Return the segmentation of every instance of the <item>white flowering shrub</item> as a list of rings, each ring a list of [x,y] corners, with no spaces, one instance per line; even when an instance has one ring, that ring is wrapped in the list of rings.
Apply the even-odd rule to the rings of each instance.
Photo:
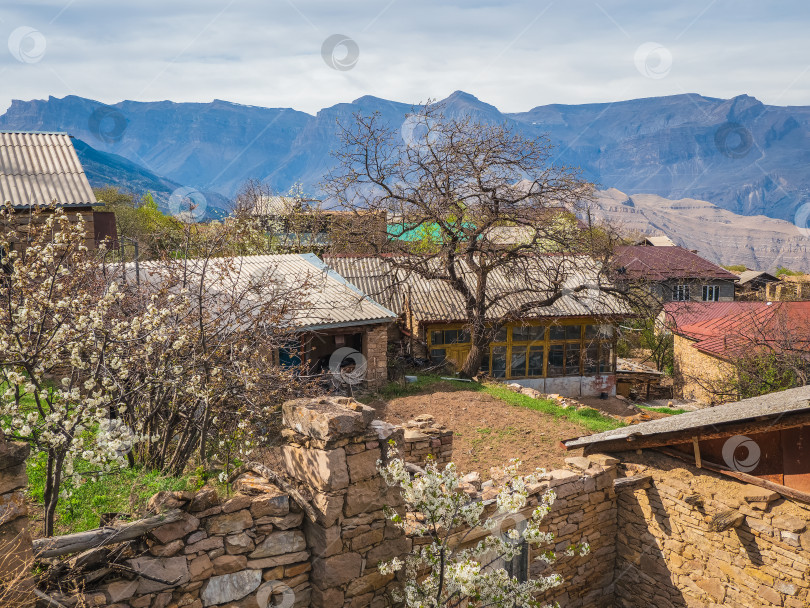
[[[480,500],[472,500],[461,488],[461,478],[452,462],[442,470],[433,463],[427,464],[424,474],[410,475],[401,459],[394,459],[385,465],[379,462],[380,470],[389,486],[400,486],[406,507],[405,516],[391,511],[389,518],[408,535],[427,537],[431,542],[415,546],[413,553],[402,560],[397,558],[379,565],[380,572],[386,574],[404,570],[404,586],[396,599],[410,608],[467,607],[541,607],[536,595],[562,584],[562,577],[556,574],[544,575],[523,581],[509,574],[501,564],[514,558],[523,550],[524,543],[536,547],[551,543],[554,535],[539,529],[555,498],[552,490],[541,495],[538,504],[525,519],[525,526],[510,527],[504,524],[514,522],[514,517],[528,509],[529,486],[539,482],[543,469],[524,477],[518,474],[519,461],[512,461],[503,471],[504,481],[495,501],[495,511],[485,517],[485,504]],[[590,551],[585,544],[569,547],[566,554],[584,556]],[[550,548],[538,557],[548,564],[556,562],[557,556]],[[476,536],[476,530],[488,533],[482,540],[469,546],[464,540]]]
[[[27,222],[18,219],[8,204],[0,209],[0,328],[0,425],[10,439],[29,441],[35,451],[47,454],[45,492],[45,534],[52,534],[57,500],[83,479],[73,465],[80,459],[100,473],[125,464],[130,448],[144,438],[118,418],[126,410],[122,401],[131,353],[137,349],[137,335],[143,330],[157,334],[171,311],[152,306],[129,317],[122,316],[120,305],[123,295],[113,277],[105,274],[96,254],[86,247],[84,222],[80,214],[72,219],[60,208],[46,215],[36,210]]]

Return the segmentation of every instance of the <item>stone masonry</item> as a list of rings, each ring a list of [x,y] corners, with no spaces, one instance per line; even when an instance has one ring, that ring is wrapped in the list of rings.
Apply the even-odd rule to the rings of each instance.
[[[378,421],[372,422],[375,410],[347,398],[305,399],[284,403],[283,416],[289,443],[281,449],[287,475],[307,486],[313,496],[312,505],[317,512],[316,522],[306,521],[304,527],[308,548],[312,555],[312,608],[379,607],[390,605],[386,587],[393,582],[393,575],[381,575],[377,567],[380,562],[409,553],[412,542],[387,520],[383,508],[401,506],[399,491],[387,486],[377,470],[377,461],[386,457],[387,440],[401,441],[401,430]]]
[[[13,584],[16,591],[10,595],[0,592],[0,603],[11,608],[18,606],[32,605],[32,584],[25,574],[32,564],[33,557],[32,540],[29,531],[28,513],[26,500],[27,478],[25,470],[25,462],[29,452],[28,444],[7,441],[0,430],[0,590],[7,584]]]
[[[615,577],[617,606],[621,608],[713,608],[721,606],[732,608],[758,608],[772,606],[802,608],[810,605],[810,511],[807,506],[783,498],[777,493],[692,467],[672,458],[645,451],[643,455],[628,453],[620,455],[630,474],[651,476],[649,487],[618,492],[618,518],[619,528]],[[711,523],[719,518],[731,523],[729,528],[719,531]]]
[[[429,459],[438,465],[443,466],[452,461],[453,443],[453,431],[435,423],[433,416],[426,413],[403,425],[404,431],[404,440],[402,457],[405,462],[411,463],[423,468]]]

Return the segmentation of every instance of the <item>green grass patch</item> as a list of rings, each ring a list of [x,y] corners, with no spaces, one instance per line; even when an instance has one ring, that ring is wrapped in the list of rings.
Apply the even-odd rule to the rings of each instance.
[[[644,410],[649,411],[665,414],[672,415],[682,414],[687,412],[690,410],[680,409],[676,409],[665,407],[655,407],[647,406],[636,404],[636,406]]]
[[[150,497],[159,491],[194,490],[199,487],[198,478],[194,475],[179,477],[166,476],[154,471],[149,471],[139,468],[133,468],[99,476],[97,480],[89,479],[73,491],[71,497],[61,498],[57,506],[56,534],[65,534],[93,529],[99,527],[99,518],[102,513],[126,513],[137,519],[143,512]],[[46,460],[44,452],[28,458],[27,471],[29,478],[29,497],[38,504],[42,506],[45,484],[45,470]],[[79,472],[87,472],[91,469],[87,463],[77,462],[74,466]]]
[[[481,390],[511,405],[522,407],[541,412],[559,418],[563,418],[575,423],[582,425],[592,432],[601,432],[625,426],[625,424],[604,415],[594,408],[570,409],[561,408],[554,400],[537,399],[512,391],[503,385],[497,384],[478,385]]]
[[[432,385],[443,381],[439,375],[427,374],[429,375],[417,375],[417,382],[403,384],[396,382],[390,382],[379,390],[378,393],[383,398],[389,399],[417,394],[426,390]],[[469,388],[473,383],[458,382],[460,388]]]

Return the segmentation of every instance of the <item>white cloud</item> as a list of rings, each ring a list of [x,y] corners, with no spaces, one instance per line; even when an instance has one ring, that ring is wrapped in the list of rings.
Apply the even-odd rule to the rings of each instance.
[[[239,0],[116,3],[101,0],[15,2],[0,9],[0,40],[6,41],[15,29],[24,25],[41,31],[48,45],[41,61],[24,65],[0,44],[0,111],[14,98],[25,99],[74,94],[110,103],[126,99],[144,100],[207,101],[217,98],[253,105],[291,107],[310,112],[367,94],[412,103],[446,96],[457,88],[471,93],[505,111],[522,111],[547,103],[584,103],[691,92],[721,98],[748,92],[764,102],[782,105],[810,105],[810,42],[806,36],[808,12],[801,0],[769,4],[748,0],[694,0],[657,6],[635,0],[470,2],[430,2],[426,0],[361,1]],[[330,69],[320,57],[322,40],[337,32],[355,39],[361,52],[355,69],[343,72]],[[659,79],[646,78],[637,71],[633,59],[636,49],[645,42],[658,42],[672,53],[670,73]]]

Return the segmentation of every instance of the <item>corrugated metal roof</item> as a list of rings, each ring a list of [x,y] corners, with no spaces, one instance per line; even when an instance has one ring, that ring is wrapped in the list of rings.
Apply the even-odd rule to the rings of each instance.
[[[364,293],[396,313],[400,314],[404,312],[403,286],[395,286],[396,280],[391,275],[390,265],[383,258],[368,256],[324,256],[324,263],[335,270],[339,274],[356,286]]]
[[[721,279],[737,281],[738,276],[688,250],[677,246],[654,246],[637,245],[617,247],[614,265],[625,278],[657,281],[669,279]]]
[[[0,201],[11,201],[15,207],[28,207],[38,205],[49,205],[55,202],[61,206],[83,206],[96,204],[96,200],[69,136],[64,133],[0,132]]]
[[[500,319],[522,305],[537,301],[542,290],[552,293],[553,276],[560,282],[564,295],[549,306],[540,306],[521,316],[525,319],[556,317],[626,315],[631,314],[630,309],[616,297],[598,289],[598,268],[591,258],[549,255],[525,259],[511,269],[500,268],[489,275],[487,297],[491,303],[489,319]],[[381,293],[392,309],[402,314],[405,300],[419,322],[439,322],[462,321],[467,318],[463,297],[445,281],[437,279],[426,279],[421,275],[400,268],[391,273],[387,259],[373,256],[333,256],[325,258],[327,263],[344,273],[375,297]],[[472,273],[462,271],[461,276],[472,286]],[[584,285],[593,286],[578,292],[572,290]],[[439,262],[425,259],[424,265]]]
[[[763,431],[767,430],[767,418],[773,418],[788,414],[810,409],[810,385],[722,405],[663,418],[566,441],[563,444],[569,449],[616,440],[625,440],[631,436],[647,437],[661,435],[664,446],[667,434],[676,432],[740,422],[764,417]]]
[[[306,305],[290,322],[301,329],[348,326],[370,323],[389,322],[396,319],[396,314],[370,298],[354,285],[327,266],[313,254],[285,254],[276,255],[246,256],[227,259],[234,271],[228,275],[245,284],[258,279],[276,282],[290,286],[307,285],[301,296]],[[161,271],[162,262],[149,261],[139,263],[141,281],[157,282],[164,276]],[[128,276],[134,278],[135,270],[134,263],[128,263],[127,268]],[[200,260],[189,260],[188,265],[192,270],[200,264]],[[217,265],[217,259],[209,260],[209,265]]]

